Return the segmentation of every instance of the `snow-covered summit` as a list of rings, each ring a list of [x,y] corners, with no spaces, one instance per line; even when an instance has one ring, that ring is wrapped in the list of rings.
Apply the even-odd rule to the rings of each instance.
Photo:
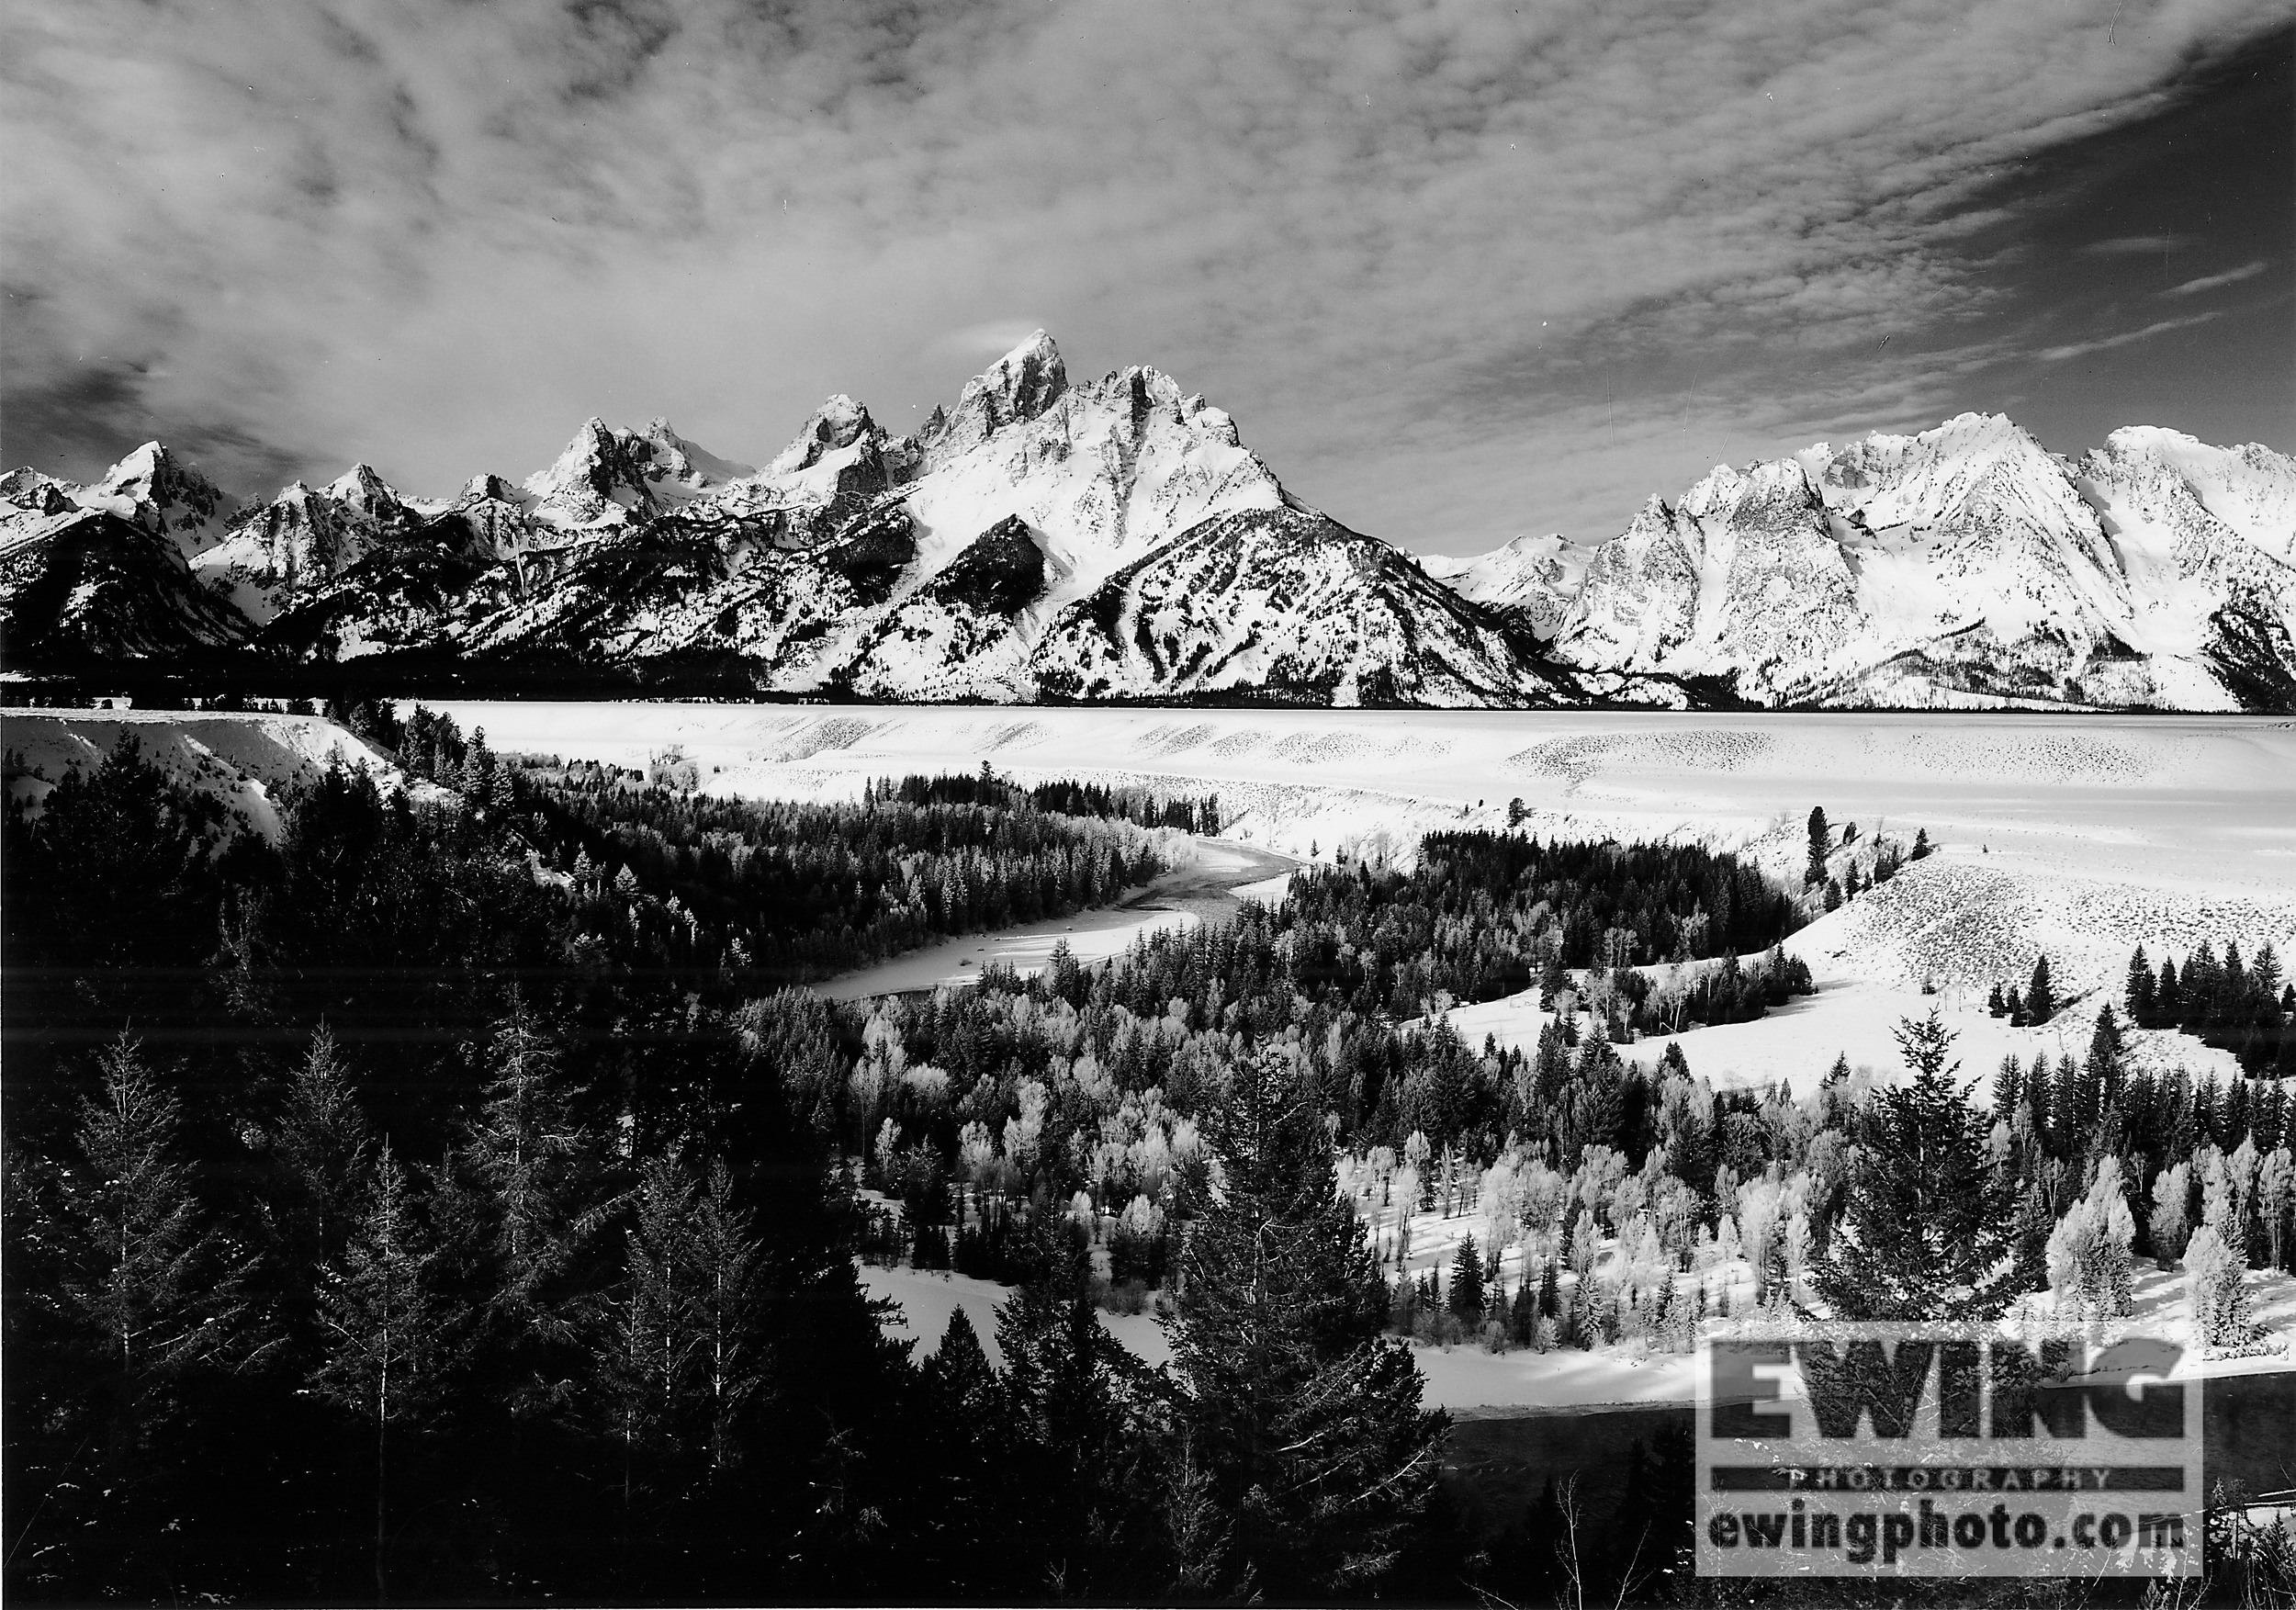
[[[1475,556],[1424,556],[1421,568],[1464,597],[1495,610],[1518,614],[1541,639],[1554,636],[1581,586],[1588,551],[1559,534],[1520,535],[1498,548]]]
[[[111,467],[96,485],[76,492],[74,500],[82,508],[101,509],[153,532],[172,535],[188,557],[219,538],[235,502],[202,474],[181,461],[161,441],[148,441]]]
[[[2261,446],[2222,450],[2149,427],[2122,432],[2078,463],[2053,454],[2006,416],[1966,413],[1914,435],[1877,433],[1840,447],[1822,443],[1784,459],[1709,473],[1674,506],[1653,497],[1625,534],[1595,547],[1556,646],[1559,656],[1583,668],[1728,680],[1739,694],[1765,702],[1915,704],[2015,700],[2223,708],[2282,698],[2267,688],[2292,670],[2288,634],[2296,630],[2296,465]]]
[[[1580,699],[1785,704],[2049,704],[2296,709],[2296,460],[2257,445],[2221,449],[2162,427],[2130,426],[2078,459],[2052,453],[2008,417],[1969,412],[1913,434],[1882,433],[1707,472],[1677,497],[1651,496],[1617,536],[1592,545],[1526,535],[1476,557],[1411,559],[1301,503],[1246,445],[1234,419],[1157,368],[1133,365],[1080,379],[1041,330],[972,378],[911,435],[895,435],[854,396],[831,395],[760,470],[715,457],[657,418],[637,433],[587,419],[553,464],[519,483],[483,474],[442,501],[404,498],[364,463],[320,489],[299,481],[230,521],[223,494],[155,442],[86,488],[23,469],[0,478],[0,581],[50,597],[67,570],[164,569],[70,625],[79,643],[235,643],[295,659],[407,651],[511,668],[538,657],[656,684],[700,667],[738,687],[890,698],[1081,699],[1257,694],[1305,701],[1547,704]]]
[[[1068,388],[1065,363],[1051,335],[1040,328],[975,378],[967,382],[953,411],[942,416],[924,445],[936,464],[967,452],[1008,425],[1034,420],[1054,405]]]

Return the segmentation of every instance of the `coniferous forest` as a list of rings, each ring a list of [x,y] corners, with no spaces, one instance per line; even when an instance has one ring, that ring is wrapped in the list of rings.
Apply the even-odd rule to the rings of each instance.
[[[1756,1090],[1716,1091],[1675,1049],[1644,1068],[1621,1042],[1762,1013],[1811,985],[1780,943],[1818,904],[1707,850],[1437,834],[1411,868],[1337,864],[1302,873],[1288,900],[1026,980],[993,968],[972,988],[831,1006],[795,984],[950,934],[1103,904],[1160,869],[1168,833],[1217,824],[1217,803],[976,777],[891,781],[844,806],[708,798],[670,760],[652,778],[492,751],[425,712],[376,731],[428,785],[392,794],[339,769],[285,799],[270,833],[122,749],[6,816],[6,1584],[21,1598],[316,1601],[1468,1600],[1559,1593],[1561,1542],[1580,1596],[1681,1598],[1689,1497],[1677,1448],[1639,1451],[1618,1514],[1574,1521],[1556,1497],[1472,1523],[1441,1477],[1446,1437],[1404,1338],[1491,1348],[1687,1347],[1695,1323],[1738,1303],[1891,1319],[1992,1313],[2043,1289],[2083,1312],[2124,1312],[2135,1256],[2180,1261],[2222,1350],[2250,1345],[2242,1271],[2296,1264],[2296,1122],[2281,1085],[2133,1071],[2110,1010],[2084,1054],[2005,1066],[1979,1106],[1937,1019],[1900,1027],[1908,1081],[1879,1087],[1844,1064]],[[987,1339],[962,1314],[926,1360],[860,1286],[857,1259],[974,1273],[1014,1289]],[[1463,1041],[1444,1008],[1534,986],[1561,1011],[1527,1052]],[[1442,1271],[1406,1273],[1412,1218],[1472,1205],[1490,1227]],[[2268,954],[2241,968],[2244,1045],[2290,1019]],[[1155,1305],[1173,1348],[1162,1370],[1119,1346],[1098,1314]],[[2124,1004],[2139,1022],[2169,1009],[2148,964]]]

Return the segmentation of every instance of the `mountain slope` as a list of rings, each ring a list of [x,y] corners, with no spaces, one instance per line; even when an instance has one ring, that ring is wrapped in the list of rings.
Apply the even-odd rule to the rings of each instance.
[[[1674,505],[1653,498],[1626,532],[1586,555],[1583,580],[1553,643],[1556,659],[1583,669],[1718,680],[1759,704],[1909,705],[2030,701],[2205,709],[2289,708],[2289,639],[2296,628],[2296,466],[2261,446],[2218,451],[2165,431],[2126,430],[2080,462],[2054,456],[2006,418],[1966,414],[1918,436],[1880,435],[1738,470],[1719,467]]]
[[[298,482],[243,511],[154,442],[83,488],[24,468],[0,478],[0,591],[11,666],[220,654],[252,676],[270,666],[384,685],[450,668],[456,686],[548,682],[900,700],[1227,700],[1500,706],[1708,702],[1787,706],[2029,704],[2296,710],[2296,461],[2257,445],[2220,449],[2158,427],[2130,427],[2077,460],[2051,454],[2005,417],[1967,414],[1915,435],[1881,434],[1706,475],[1674,501],[1653,496],[1618,536],[1590,546],[1530,535],[1480,557],[1413,558],[1292,498],[1222,411],[1142,366],[1078,380],[1041,331],[977,376],[911,435],[893,434],[856,399],[833,395],[760,469],[712,456],[657,418],[639,433],[586,420],[553,464],[521,479],[481,473],[448,500],[407,498],[363,464],[320,489]]]

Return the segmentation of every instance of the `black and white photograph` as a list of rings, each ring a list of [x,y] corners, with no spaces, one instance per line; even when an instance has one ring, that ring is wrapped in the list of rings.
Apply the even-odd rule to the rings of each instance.
[[[2255,1610],[2296,1605],[2296,9],[2274,0],[6,0],[0,57],[0,1596],[22,1605],[1441,1605],[1480,1610]]]

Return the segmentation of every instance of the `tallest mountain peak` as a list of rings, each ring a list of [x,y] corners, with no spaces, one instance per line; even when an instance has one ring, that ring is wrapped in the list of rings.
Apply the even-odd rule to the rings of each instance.
[[[1052,408],[1068,390],[1068,377],[1061,354],[1049,333],[1040,328],[980,375],[966,383],[955,410],[949,416],[934,445],[943,451],[962,452],[1005,426],[1035,419]]]

